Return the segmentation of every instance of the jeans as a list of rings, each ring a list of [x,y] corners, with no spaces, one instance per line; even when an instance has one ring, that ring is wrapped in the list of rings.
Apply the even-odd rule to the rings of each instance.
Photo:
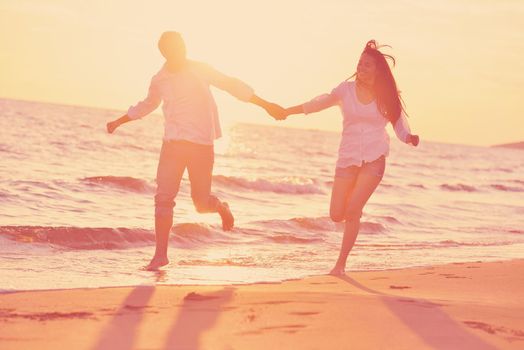
[[[178,193],[181,180],[186,168],[187,168],[191,187],[191,196],[196,209],[200,213],[216,212],[219,202],[218,198],[211,194],[212,175],[214,160],[214,149],[213,145],[204,145],[182,140],[171,140],[163,142],[157,172],[157,188],[155,198],[155,217],[172,216],[175,203],[175,199]]]

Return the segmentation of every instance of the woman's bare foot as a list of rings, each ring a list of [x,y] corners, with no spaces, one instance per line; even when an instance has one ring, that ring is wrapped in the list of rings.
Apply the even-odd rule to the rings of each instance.
[[[222,227],[224,231],[228,231],[232,229],[234,225],[234,218],[227,203],[223,201],[220,205],[218,212],[221,217],[222,221]]]
[[[143,267],[143,270],[151,271],[155,271],[159,270],[159,268],[168,264],[169,264],[169,261],[167,257],[153,257],[153,258],[149,264]]]
[[[341,276],[345,275],[345,268],[343,267],[335,266],[329,273],[329,275],[337,276]]]

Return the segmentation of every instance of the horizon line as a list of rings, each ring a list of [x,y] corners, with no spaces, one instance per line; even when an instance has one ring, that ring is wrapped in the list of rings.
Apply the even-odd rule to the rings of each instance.
[[[0,100],[8,100],[24,102],[45,104],[52,105],[70,107],[77,107],[89,109],[95,109],[107,111],[113,111],[122,113],[125,113],[125,110],[118,109],[114,107],[108,107],[96,105],[91,106],[87,105],[71,104],[73,103],[38,100],[33,100],[21,98],[6,97],[0,96]],[[422,139],[426,142],[440,144],[453,145],[477,147],[487,147],[485,148],[498,147],[520,143],[524,143],[524,139],[495,144],[485,145],[450,142],[436,140]],[[316,131],[330,132],[331,133],[340,134],[340,131],[328,129],[308,128],[284,125],[282,127],[299,130]],[[236,122],[233,124],[240,124],[261,126],[276,127],[269,124],[263,123],[246,122],[242,121],[240,122]],[[155,111],[150,114],[164,117]]]

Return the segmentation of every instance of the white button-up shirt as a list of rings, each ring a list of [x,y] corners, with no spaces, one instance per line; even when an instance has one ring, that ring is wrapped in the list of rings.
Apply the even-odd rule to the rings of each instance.
[[[343,114],[343,128],[336,166],[341,168],[354,165],[361,166],[363,162],[371,162],[383,155],[389,156],[389,136],[385,129],[388,121],[380,112],[374,100],[368,104],[362,103],[357,99],[354,81],[344,81],[328,94],[323,94],[304,104],[303,109],[306,114],[320,111],[338,104]],[[407,142],[407,137],[410,133],[409,125],[403,112],[394,126],[395,133],[402,142]]]
[[[206,64],[194,61],[188,61],[185,67],[179,71],[173,73],[168,71],[165,66],[153,77],[150,84],[148,96],[136,105],[129,108],[127,115],[132,119],[142,118],[153,111],[163,102],[162,108],[165,119],[164,140],[185,140],[200,144],[212,145],[215,139],[221,137],[221,131],[216,104],[210,89],[210,84],[227,92],[241,100],[246,102],[250,100],[254,93],[253,89],[241,81],[223,74]]]

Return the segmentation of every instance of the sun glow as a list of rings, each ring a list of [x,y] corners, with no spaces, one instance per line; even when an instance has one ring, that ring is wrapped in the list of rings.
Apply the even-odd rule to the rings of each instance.
[[[366,41],[372,38],[394,47],[389,51],[398,59],[394,72],[411,116],[411,123],[424,139],[460,143],[487,144],[516,141],[522,138],[520,87],[524,82],[521,74],[514,73],[522,70],[524,24],[520,19],[524,11],[524,4],[520,2],[481,1],[472,6],[469,1],[418,2],[407,0],[393,4],[384,0],[377,3],[361,4],[332,0],[323,2],[295,1],[278,2],[278,11],[272,2],[209,1],[180,5],[166,0],[148,4],[142,3],[64,0],[43,3],[35,0],[1,2],[0,30],[0,97],[14,98],[114,108],[121,111],[145,96],[149,80],[163,62],[156,48],[156,41],[163,30],[179,30],[186,40],[189,56],[209,63],[228,74],[238,77],[252,85],[261,97],[286,105],[297,104],[328,91],[354,72],[359,55]],[[218,92],[217,98],[223,122],[247,121],[257,123],[273,123],[263,112]],[[331,110],[318,117],[286,121],[285,126],[339,130],[340,121],[337,110]],[[498,123],[491,123],[495,115]]]

